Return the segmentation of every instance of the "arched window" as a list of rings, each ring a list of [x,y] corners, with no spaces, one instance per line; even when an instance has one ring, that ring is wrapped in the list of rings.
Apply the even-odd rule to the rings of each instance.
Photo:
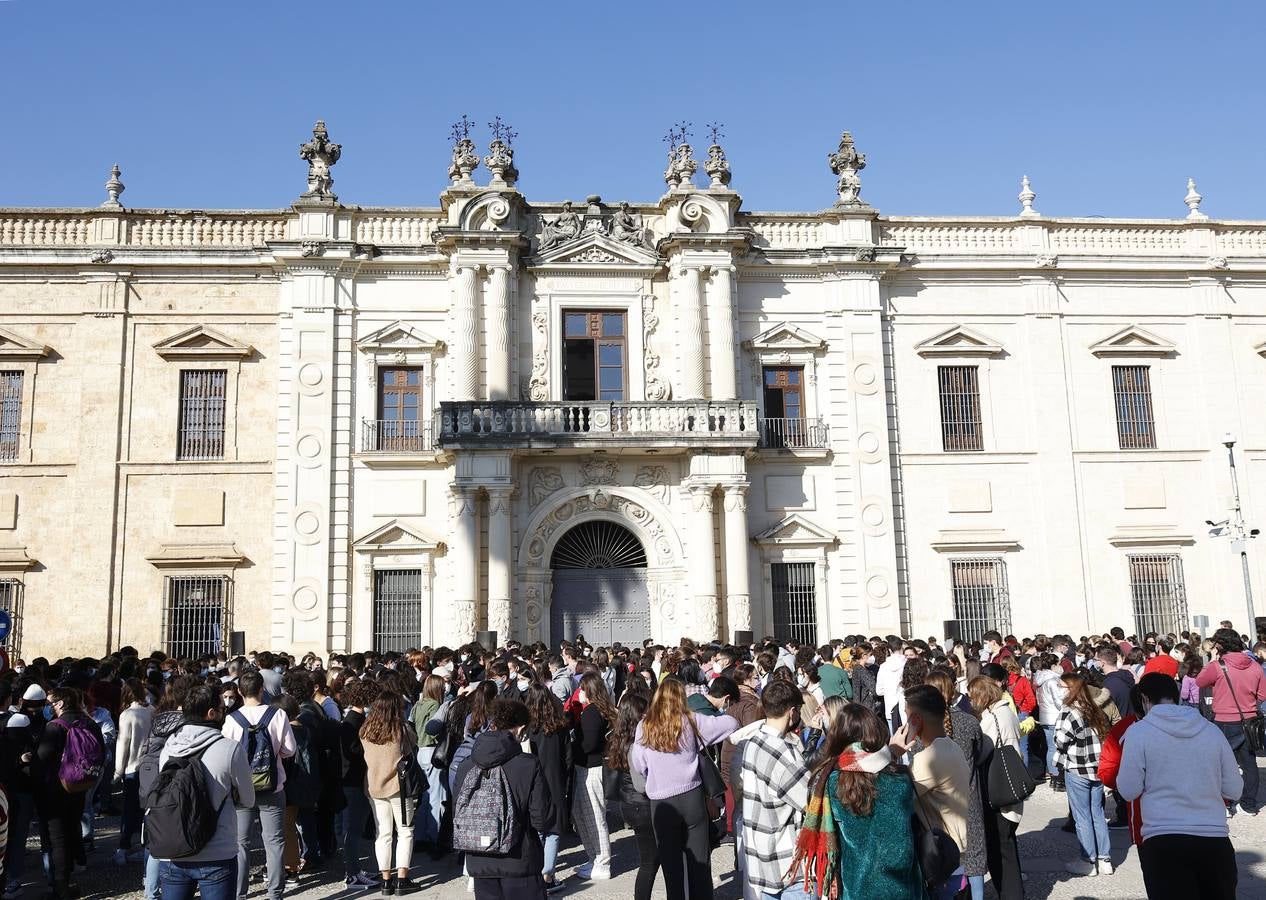
[[[645,550],[636,536],[626,528],[616,523],[607,521],[591,521],[577,525],[564,534],[555,547],[551,560],[551,567],[557,569],[601,569],[646,568],[647,560]]]

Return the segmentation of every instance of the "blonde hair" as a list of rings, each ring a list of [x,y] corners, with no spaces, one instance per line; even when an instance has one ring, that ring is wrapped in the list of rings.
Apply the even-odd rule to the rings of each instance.
[[[680,747],[684,715],[688,714],[684,684],[679,678],[671,675],[663,679],[655,693],[643,724],[642,743],[649,748],[663,753],[676,753]]]

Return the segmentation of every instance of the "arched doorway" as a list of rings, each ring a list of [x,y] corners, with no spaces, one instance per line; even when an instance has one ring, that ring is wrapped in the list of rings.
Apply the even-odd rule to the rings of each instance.
[[[573,526],[560,537],[551,555],[550,564],[553,571],[553,595],[550,610],[551,644],[555,646],[562,640],[582,635],[594,646],[609,646],[615,641],[636,646],[650,634],[650,592],[648,587],[646,550],[636,535],[621,524],[605,519],[592,519]]]

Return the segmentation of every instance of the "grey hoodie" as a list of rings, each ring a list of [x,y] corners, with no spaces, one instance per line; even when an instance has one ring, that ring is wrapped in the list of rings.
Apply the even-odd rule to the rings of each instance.
[[[198,853],[180,860],[185,863],[224,861],[237,858],[237,834],[235,805],[248,808],[254,805],[255,797],[250,771],[243,744],[224,737],[217,728],[199,723],[186,723],[167,739],[160,756],[160,767],[173,757],[186,757],[207,749],[201,760],[208,772],[211,803],[221,809],[216,831],[210,842]]]

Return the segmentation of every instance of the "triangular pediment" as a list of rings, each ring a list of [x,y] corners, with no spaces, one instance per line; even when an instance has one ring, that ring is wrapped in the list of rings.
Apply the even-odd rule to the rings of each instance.
[[[537,255],[533,262],[534,267],[562,266],[570,268],[645,267],[658,267],[660,263],[658,256],[648,248],[617,240],[601,232],[589,231],[573,239],[551,247]]]
[[[205,325],[198,325],[175,334],[153,345],[158,355],[170,359],[197,358],[248,358],[255,352],[252,346],[235,340],[213,328]]]
[[[1096,356],[1101,357],[1122,356],[1151,357],[1169,356],[1176,353],[1176,346],[1166,339],[1138,326],[1130,326],[1115,333],[1092,345],[1089,350]]]
[[[442,341],[415,327],[401,321],[396,321],[365,336],[357,342],[358,349],[364,352],[389,351],[404,351],[402,352],[443,349]]]
[[[0,328],[0,360],[33,359],[41,358],[47,355],[50,351],[49,347],[26,338],[14,332]]]
[[[969,327],[959,325],[940,333],[916,345],[915,350],[921,356],[998,356],[1004,352],[1002,344]]]
[[[745,343],[748,348],[760,350],[808,350],[815,351],[824,349],[826,345],[825,340],[801,327],[785,322],[781,322],[772,326]]]
[[[1266,342],[1262,342],[1254,347],[1254,351],[1261,356],[1266,357]]]
[[[356,540],[352,546],[354,550],[365,552],[373,551],[398,553],[403,552],[431,552],[444,548],[444,543],[417,526],[397,519],[393,519]]]
[[[823,546],[837,544],[838,538],[835,533],[815,523],[798,513],[793,513],[771,528],[753,538],[756,544],[775,545]]]

